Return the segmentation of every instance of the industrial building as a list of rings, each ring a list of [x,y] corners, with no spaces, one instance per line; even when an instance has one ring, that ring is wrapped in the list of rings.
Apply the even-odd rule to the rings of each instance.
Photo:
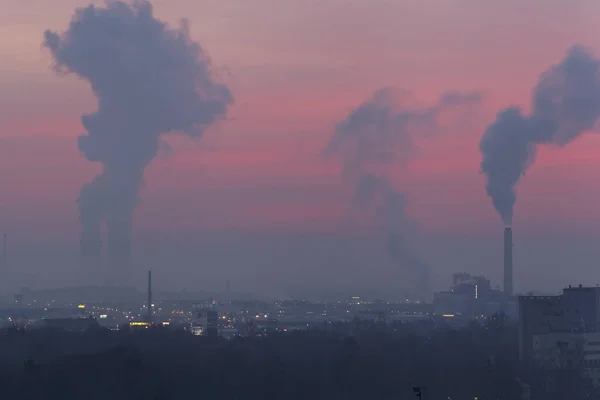
[[[218,335],[218,312],[214,309],[202,309],[197,312],[197,317],[195,321],[191,324],[191,330],[194,335],[202,336],[217,337]]]
[[[503,310],[509,314],[514,314],[511,307],[507,309],[506,305],[514,304],[514,302],[506,301],[504,293],[491,288],[490,280],[482,276],[473,276],[467,273],[455,273],[453,276],[453,284],[448,291],[435,293],[433,305],[434,314],[440,316],[462,316],[470,319],[475,317],[492,315]]]
[[[518,324],[519,346],[519,358],[522,360],[529,360],[533,358],[533,340],[534,336],[557,332],[561,331],[560,327],[563,323],[564,310],[562,300],[562,296],[520,296],[518,302]]]
[[[523,362],[535,362],[549,369],[563,368],[565,366],[580,368],[592,378],[595,385],[600,385],[600,287],[569,287],[564,289],[561,295],[553,296],[520,296],[518,303],[518,313],[519,357]]]
[[[510,317],[517,316],[517,305],[513,293],[513,239],[511,227],[506,227],[504,231],[503,250],[503,291],[492,289],[490,280],[482,276],[476,276],[466,273],[453,273],[453,282],[449,291],[434,293],[434,315],[452,317],[461,316],[469,319],[488,316],[501,312]]]
[[[575,334],[594,333],[600,333],[600,287],[584,287],[580,285],[576,287],[569,287],[564,289],[562,295],[552,296],[520,296],[518,309],[519,319],[519,349],[521,359],[530,359],[533,355],[533,349],[534,337],[552,333],[571,333]]]

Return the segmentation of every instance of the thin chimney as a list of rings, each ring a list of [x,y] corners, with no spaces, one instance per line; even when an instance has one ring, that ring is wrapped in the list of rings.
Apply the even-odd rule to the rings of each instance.
[[[147,305],[148,315],[147,319],[148,319],[147,323],[152,323],[153,306],[152,303],[152,274],[150,269],[148,272],[148,301]]]
[[[7,265],[7,236],[6,232],[3,236],[3,259],[2,264],[3,267],[6,271]]]
[[[513,295],[513,253],[512,230],[510,227],[506,227],[504,231],[504,294],[508,297]]]

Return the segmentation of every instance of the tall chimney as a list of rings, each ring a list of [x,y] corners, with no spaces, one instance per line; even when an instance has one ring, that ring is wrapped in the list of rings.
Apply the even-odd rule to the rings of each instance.
[[[6,271],[7,265],[7,235],[6,232],[3,236],[3,258],[2,263],[3,269],[5,269]]]
[[[512,230],[510,227],[506,227],[504,231],[504,293],[507,297],[513,295],[513,256],[512,252],[513,248],[512,235]]]
[[[150,269],[148,272],[148,301],[147,306],[148,314],[147,319],[148,319],[147,323],[152,323],[153,306],[152,303],[152,274]]]

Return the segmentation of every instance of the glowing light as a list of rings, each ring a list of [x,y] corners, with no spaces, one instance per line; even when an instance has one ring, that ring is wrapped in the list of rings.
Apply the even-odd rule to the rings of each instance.
[[[150,324],[146,322],[132,321],[131,323],[130,321],[130,326],[141,326],[148,327]]]
[[[453,314],[443,314],[443,317],[450,318],[456,316]]]
[[[80,309],[85,309],[86,307],[86,305],[84,304],[79,304],[78,307]]]

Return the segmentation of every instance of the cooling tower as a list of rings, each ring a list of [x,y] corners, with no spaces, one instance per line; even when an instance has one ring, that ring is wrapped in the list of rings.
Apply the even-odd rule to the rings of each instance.
[[[512,252],[513,248],[512,235],[512,229],[508,226],[504,231],[504,294],[508,297],[513,295],[513,256]]]

